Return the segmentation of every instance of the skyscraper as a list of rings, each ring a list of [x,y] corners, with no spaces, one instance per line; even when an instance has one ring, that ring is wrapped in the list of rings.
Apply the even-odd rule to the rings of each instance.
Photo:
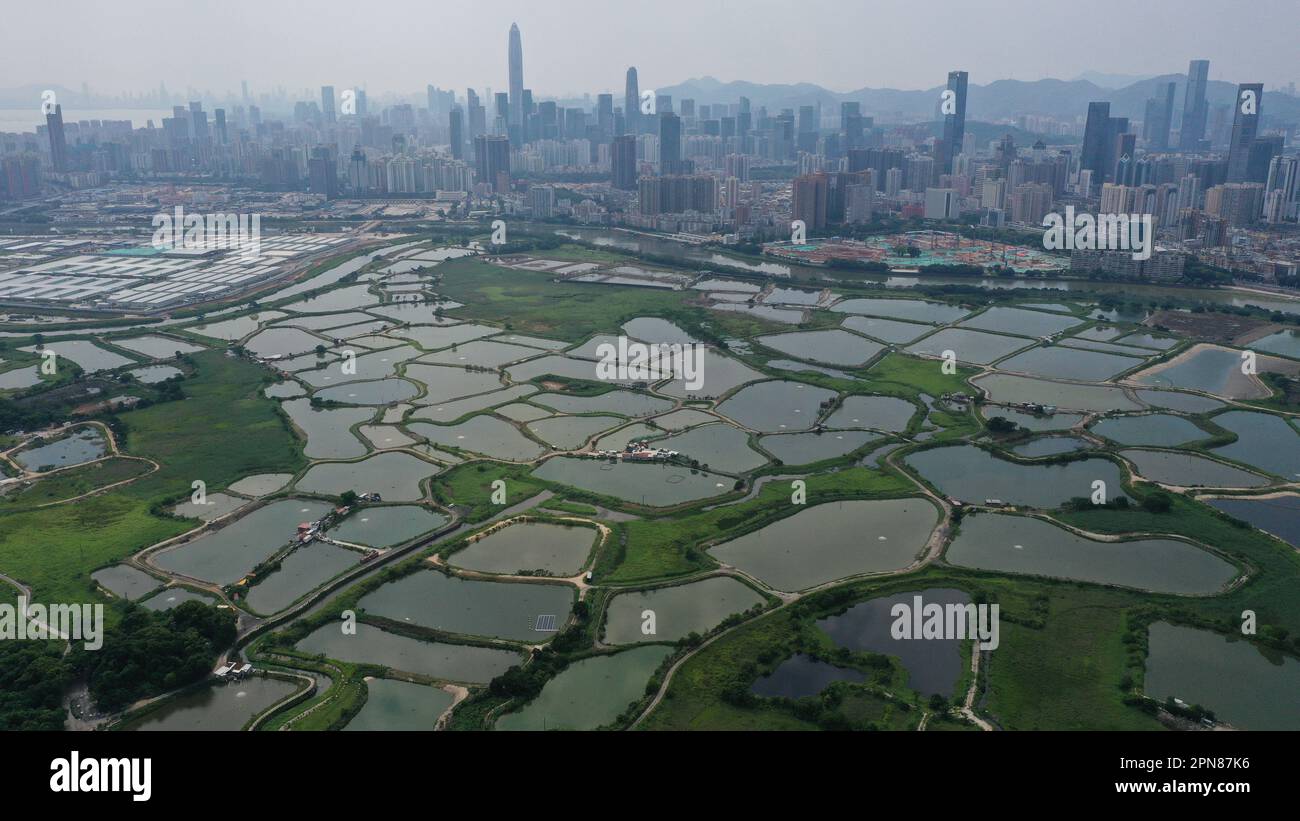
[[[1180,149],[1187,151],[1198,150],[1205,135],[1208,111],[1206,98],[1209,64],[1209,60],[1192,60],[1189,65],[1182,118],[1179,143]]]
[[[623,190],[637,190],[637,183],[636,136],[631,133],[614,137],[611,153],[611,160],[613,183],[614,187]]]
[[[640,130],[640,100],[637,71],[636,67],[628,67],[626,75],[624,116],[626,133],[638,134]]]
[[[491,185],[494,191],[500,193],[508,190],[510,182],[509,167],[510,144],[508,138],[501,136],[492,136],[484,135],[475,138],[476,169],[479,181]]]
[[[523,61],[521,36],[517,24],[512,23],[509,33],[508,58],[509,84],[509,117],[508,124],[512,126],[523,126]]]
[[[845,137],[845,149],[852,149],[861,147],[863,131],[859,102],[841,102],[841,130]]]
[[[52,167],[57,172],[64,172],[68,170],[66,141],[61,108],[61,104],[56,104],[53,111],[46,115],[50,143]]]
[[[1249,179],[1248,168],[1251,150],[1257,134],[1262,104],[1263,83],[1250,83],[1238,85],[1228,159],[1227,174],[1227,182],[1243,182]]]
[[[1100,184],[1113,178],[1116,162],[1123,152],[1117,149],[1120,144],[1120,136],[1128,131],[1128,119],[1121,117],[1110,117],[1110,102],[1089,102],[1080,163],[1081,170],[1092,171],[1091,181],[1094,186]]]
[[[462,110],[458,107],[454,107],[449,115],[449,138],[453,159],[463,159],[465,139],[464,134],[464,116]]]
[[[477,93],[471,88],[467,88],[466,92],[469,134],[470,138],[476,138],[486,132],[486,109],[480,103]]]
[[[1166,150],[1169,146],[1169,138],[1176,84],[1171,82],[1158,87],[1158,96],[1148,100],[1145,112],[1143,136],[1149,150],[1158,151]]]
[[[602,93],[597,95],[597,120],[602,142],[607,141],[613,136],[614,118],[613,95],[608,93]]]
[[[669,112],[659,114],[659,135],[660,169],[661,175],[672,175],[681,174],[681,120],[676,114]]]
[[[962,149],[965,131],[965,120],[968,74],[964,71],[952,71],[948,73],[947,89],[952,95],[946,95],[943,102],[944,120],[944,127],[940,160],[940,173],[951,173],[953,160]]]
[[[323,196],[328,200],[337,198],[339,194],[338,187],[338,177],[336,167],[330,151],[327,147],[317,147],[312,150],[311,158],[308,160],[309,184],[312,192]]]
[[[334,86],[321,86],[321,108],[324,115],[324,121],[328,124],[333,124],[336,120],[335,95]]]

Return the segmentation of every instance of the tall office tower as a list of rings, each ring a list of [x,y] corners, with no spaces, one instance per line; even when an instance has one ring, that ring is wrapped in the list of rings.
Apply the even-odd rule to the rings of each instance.
[[[241,80],[242,100],[247,104],[250,100],[248,89],[248,85],[247,80]],[[159,103],[163,102],[161,99]]]
[[[859,102],[841,102],[841,131],[845,137],[845,149],[849,150],[862,147],[863,122]]]
[[[365,89],[355,89],[355,100],[356,108],[355,112],[357,117],[364,117],[367,113],[367,99]]]
[[[475,138],[476,171],[480,182],[488,183],[497,194],[508,190],[510,182],[509,165],[510,143],[507,137],[483,135]]]
[[[626,72],[624,118],[626,132],[632,134],[640,133],[641,124],[640,113],[640,99],[637,70],[635,67],[629,67]]]
[[[217,143],[223,145],[228,143],[228,135],[225,110],[218,107],[215,111],[215,135]]]
[[[517,24],[512,23],[509,33],[508,60],[509,80],[509,113],[508,124],[512,126],[523,126],[523,61],[521,37]]]
[[[1081,170],[1093,171],[1092,177],[1093,185],[1099,184],[1105,180],[1107,174],[1110,170],[1106,163],[1112,133],[1109,114],[1110,106],[1109,102],[1089,102],[1081,155]]]
[[[61,108],[61,104],[56,104],[53,111],[46,115],[50,144],[52,169],[57,172],[64,172],[68,171],[67,149]]]
[[[614,138],[612,146],[611,159],[613,186],[621,190],[637,190],[637,154],[636,136],[632,134],[624,134]]]
[[[1228,159],[1227,182],[1243,182],[1250,180],[1249,169],[1250,153],[1258,131],[1258,124],[1262,106],[1263,83],[1249,83],[1238,86]]]
[[[1169,146],[1169,137],[1176,84],[1172,82],[1158,88],[1158,96],[1147,100],[1144,116],[1143,138],[1149,151],[1165,151]]]
[[[847,133],[849,118],[853,115],[860,115],[860,104],[857,102],[842,102],[840,114],[840,130]]]
[[[659,114],[659,137],[660,175],[674,175],[682,173],[681,168],[681,122],[678,116],[670,112]]]
[[[602,141],[607,141],[613,136],[614,128],[614,118],[613,95],[609,93],[600,93],[597,98],[597,121]]]
[[[793,112],[786,111],[773,120],[771,129],[770,148],[772,158],[783,161],[794,158],[795,138],[795,122]]]
[[[494,135],[500,136],[504,136],[508,134],[509,125],[508,121],[509,105],[509,93],[499,92],[494,95],[494,115],[493,126],[491,130]]]
[[[1208,115],[1208,106],[1206,96],[1208,81],[1209,60],[1192,60],[1189,64],[1180,132],[1179,146],[1181,150],[1188,151],[1200,150],[1205,134]]]
[[[467,110],[468,116],[469,138],[473,139],[486,133],[486,109],[480,102],[479,98],[472,88],[467,88]]]
[[[328,200],[337,198],[339,194],[338,187],[338,178],[334,161],[328,147],[317,147],[312,150],[311,157],[308,161],[309,179],[310,188],[313,193],[322,195]]]
[[[794,178],[792,187],[793,195],[791,220],[803,220],[808,231],[825,230],[827,223],[829,192],[829,177],[823,173],[817,173]]]
[[[939,173],[952,173],[953,160],[962,150],[964,138],[968,75],[966,71],[952,71],[948,74],[947,91],[952,92],[941,104],[944,115],[944,128],[939,157]]]
[[[1270,166],[1274,157],[1283,155],[1284,146],[1284,137],[1279,134],[1256,138],[1250,145],[1246,173],[1246,180],[1252,182],[1266,183],[1268,179]]]
[[[464,132],[464,116],[462,110],[458,107],[454,107],[449,115],[449,135],[452,157],[458,160],[463,159],[465,141]]]
[[[815,120],[815,107],[810,105],[800,106],[798,113],[798,134],[814,133],[818,130],[818,126]]]
[[[797,150],[810,153],[816,153],[819,128],[816,115],[816,109],[813,105],[800,106],[798,113],[798,123],[796,141]]]
[[[560,133],[559,128],[559,110],[555,101],[543,101],[538,105],[539,135],[540,139],[557,139]]]
[[[320,92],[321,94],[321,109],[324,115],[324,123],[329,124],[336,122],[335,94],[335,90],[333,86],[321,86]]]

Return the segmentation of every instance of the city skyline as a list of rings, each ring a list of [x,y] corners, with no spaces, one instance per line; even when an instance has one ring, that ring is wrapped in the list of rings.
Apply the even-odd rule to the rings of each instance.
[[[704,77],[759,83],[809,83],[840,93],[866,88],[910,90],[934,88],[953,65],[977,66],[981,80],[1073,79],[1090,74],[1148,77],[1180,72],[1200,45],[1200,25],[1216,7],[1209,3],[1148,3],[1138,8],[1108,0],[1092,7],[1097,17],[1125,15],[1131,24],[1108,30],[1107,61],[1100,63],[1092,40],[1065,36],[1073,16],[1021,2],[993,20],[955,10],[945,14],[952,26],[915,19],[911,8],[901,3],[874,4],[870,9],[844,9],[822,0],[801,4],[795,26],[770,25],[791,12],[779,6],[740,18],[727,2],[687,3],[668,0],[656,15],[591,18],[580,5],[562,2],[541,10],[513,2],[486,9],[433,9],[406,2],[388,3],[392,15],[358,16],[350,5],[324,5],[310,18],[242,0],[223,7],[236,35],[209,52],[176,35],[175,21],[157,14],[120,18],[99,5],[72,1],[81,13],[68,15],[53,38],[59,59],[50,66],[51,39],[7,36],[0,52],[0,73],[15,87],[56,85],[116,94],[157,89],[160,80],[176,91],[189,88],[218,94],[235,89],[244,78],[253,90],[318,88],[322,85],[367,87],[374,94],[413,94],[424,80],[445,88],[510,86],[502,58],[502,36],[515,23],[532,43],[528,86],[538,98],[620,91],[627,65],[637,65],[642,86],[652,88]],[[1262,81],[1268,89],[1297,80],[1285,20],[1300,22],[1300,9],[1288,2],[1256,3],[1250,16],[1214,18],[1218,42],[1249,42],[1250,48],[1221,48],[1203,56],[1213,61],[1211,80]],[[9,32],[37,28],[37,10],[17,8],[5,12],[15,23]],[[282,36],[270,40],[270,31],[295,30],[307,47],[285,50]],[[123,48],[142,57],[124,64],[109,58]],[[1015,19],[1015,48],[1007,48],[1006,21]],[[411,25],[393,26],[393,18],[409,16]],[[1189,6],[1204,6],[1205,15],[1191,13]],[[926,50],[913,48],[919,37],[927,42]]]

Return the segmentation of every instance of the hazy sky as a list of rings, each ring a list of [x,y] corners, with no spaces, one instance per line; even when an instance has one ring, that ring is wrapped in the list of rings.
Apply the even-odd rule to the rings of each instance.
[[[161,79],[171,90],[234,91],[245,78],[255,94],[281,85],[290,91],[327,84],[366,87],[371,94],[421,92],[428,82],[463,93],[464,87],[506,89],[507,28],[517,21],[524,37],[525,84],[539,96],[620,90],[629,64],[637,65],[643,89],[669,85],[698,76],[766,82],[813,82],[840,92],[864,86],[912,89],[939,86],[950,68],[968,69],[973,84],[999,79],[1075,78],[1084,71],[1149,75],[1184,71],[1190,57],[1211,59],[1211,80],[1264,81],[1268,87],[1300,79],[1295,36],[1300,27],[1298,0],[829,0],[456,0],[37,0],[5,0],[0,8],[0,87],[53,84],[110,92],[155,89]]]

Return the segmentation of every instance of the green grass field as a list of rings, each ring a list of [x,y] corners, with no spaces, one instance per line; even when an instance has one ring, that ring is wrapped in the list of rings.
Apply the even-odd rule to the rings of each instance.
[[[66,470],[36,481],[27,487],[0,496],[0,513],[29,509],[66,500],[118,482],[137,477],[149,472],[153,467],[146,462],[123,458],[109,458],[95,463]]]
[[[126,486],[70,504],[0,515],[0,571],[31,586],[34,598],[69,602],[89,600],[95,596],[89,578],[91,571],[193,527],[191,523],[153,516],[149,511],[156,502],[189,494],[193,480],[204,480],[210,493],[246,475],[267,472],[293,472],[304,464],[300,446],[275,412],[275,403],[260,395],[266,371],[251,363],[226,357],[216,350],[195,354],[196,375],[183,383],[187,398],[119,415],[128,432],[119,444],[126,453],[155,459],[162,469]]]
[[[936,398],[945,393],[973,392],[965,380],[979,372],[975,369],[957,366],[954,374],[944,374],[941,369],[942,361],[923,359],[898,353],[890,353],[867,371],[866,388],[873,392],[915,398],[920,392]]]
[[[990,653],[987,673],[989,684],[988,709],[1004,729],[1115,730],[1158,730],[1162,727],[1153,717],[1122,703],[1121,681],[1125,673],[1127,650],[1121,639],[1125,628],[1124,607],[1138,604],[1137,595],[1070,585],[1056,585],[1047,594],[1047,610],[1042,627],[1028,627],[1002,619],[1000,648]],[[1000,580],[997,600],[1034,593],[1035,585]]]
[[[464,521],[471,523],[483,521],[505,508],[513,506],[535,496],[544,489],[542,485],[529,479],[527,466],[485,462],[478,462],[459,465],[433,479],[434,498],[444,505],[453,505],[465,508]],[[506,500],[504,506],[492,503],[493,489],[492,485],[495,480],[504,480],[506,490]]]

